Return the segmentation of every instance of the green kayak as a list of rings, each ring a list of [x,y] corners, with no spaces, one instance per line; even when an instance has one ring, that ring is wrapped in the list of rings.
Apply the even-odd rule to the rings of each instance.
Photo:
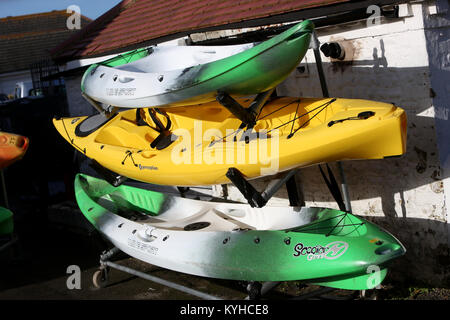
[[[12,234],[13,230],[13,213],[9,210],[3,207],[0,207],[0,236],[3,236]]]
[[[261,43],[249,43],[241,45],[215,46],[154,46],[126,52],[106,61],[91,65],[86,71],[81,82],[82,92],[88,99],[114,106],[130,108],[165,106],[194,105],[215,100],[218,92],[225,92],[236,97],[255,94],[273,89],[280,83],[296,68],[308,49],[314,26],[312,22],[306,20]]]
[[[124,185],[113,187],[105,181],[79,173],[75,179],[76,199],[83,214],[101,233],[119,249],[131,256],[151,264],[180,272],[214,278],[250,281],[281,281],[300,280],[306,283],[344,289],[359,290],[375,288],[385,278],[389,262],[405,253],[405,248],[396,238],[376,225],[354,215],[333,209],[319,208],[270,207],[252,208],[246,204],[210,202],[189,199]]]

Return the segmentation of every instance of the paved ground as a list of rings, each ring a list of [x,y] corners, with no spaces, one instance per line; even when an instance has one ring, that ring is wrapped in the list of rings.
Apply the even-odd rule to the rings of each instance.
[[[48,214],[51,221],[39,222],[39,220],[16,225],[19,240],[17,246],[7,254],[0,255],[0,300],[9,299],[33,300],[88,299],[133,299],[164,300],[199,299],[196,297],[164,286],[114,269],[110,270],[110,281],[106,288],[99,289],[94,286],[92,279],[99,266],[99,254],[109,246],[96,231],[91,228],[88,224],[70,223],[73,211],[68,208],[60,208]],[[246,283],[198,277],[175,272],[149,265],[138,260],[124,256],[115,262],[184,286],[224,299],[245,299],[248,294],[246,290]],[[286,299],[298,294],[300,289],[307,293],[312,288],[304,288],[296,283],[282,283],[264,297],[271,299]],[[73,271],[68,272],[68,267],[72,265],[80,266],[81,274],[81,289],[69,289],[66,282],[72,280]],[[344,296],[349,296],[349,292],[344,292]],[[64,224],[60,217],[64,217]]]
[[[18,246],[8,254],[0,254],[0,300],[82,300],[86,299],[117,300],[190,300],[199,298],[111,268],[109,285],[101,289],[94,287],[92,279],[99,266],[99,254],[108,247],[97,232],[91,229],[88,224],[80,225],[70,224],[72,210],[63,211],[60,207],[57,212],[49,212],[50,221],[43,221],[39,217],[24,224],[17,224]],[[228,281],[198,277],[175,272],[149,265],[132,258],[120,258],[117,263],[137,269],[151,275],[227,300],[238,300],[247,298],[246,284],[235,281]],[[430,288],[393,283],[389,277],[383,285],[383,289],[366,293],[366,299],[406,299],[448,300],[450,296],[450,289]],[[284,282],[266,294],[265,299],[282,300],[290,299],[320,288],[304,286],[297,282]],[[81,289],[68,289],[67,282],[72,274],[67,272],[67,268],[72,265],[79,266],[81,271]],[[360,299],[359,292],[337,290],[320,297],[343,300]],[[52,215],[63,217],[64,224]]]

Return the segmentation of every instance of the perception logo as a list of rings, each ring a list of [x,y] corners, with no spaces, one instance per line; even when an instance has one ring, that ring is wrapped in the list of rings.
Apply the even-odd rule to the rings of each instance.
[[[302,243],[298,243],[294,248],[294,256],[301,256],[306,255],[308,261],[319,259],[323,259],[332,260],[336,259],[343,255],[347,250],[349,246],[348,243],[341,241],[335,241],[330,243],[325,246],[318,245],[314,246],[306,246]]]

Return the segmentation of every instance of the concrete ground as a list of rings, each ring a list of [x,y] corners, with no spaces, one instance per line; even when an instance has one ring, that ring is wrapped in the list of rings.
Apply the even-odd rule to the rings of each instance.
[[[113,268],[109,269],[109,280],[105,288],[96,288],[93,283],[93,275],[99,268],[100,241],[95,234],[91,239],[84,238],[80,241],[78,237],[72,234],[65,234],[59,230],[54,230],[52,234],[54,238],[44,234],[39,242],[29,243],[30,239],[20,239],[20,244],[21,255],[13,257],[8,263],[2,263],[1,272],[8,277],[3,277],[0,283],[0,300],[65,300],[69,299],[82,300],[86,299],[105,300],[196,300],[200,298],[190,294],[147,280],[132,275]],[[176,272],[150,265],[130,257],[120,257],[115,263],[138,270],[147,274],[226,300],[244,300],[248,295],[246,288],[247,283],[224,280],[204,278]],[[285,299],[292,298],[300,288],[297,284],[290,284],[282,283],[263,297],[267,299]],[[67,269],[72,265],[80,266],[80,283],[79,288],[72,288],[76,283],[73,276],[73,271]],[[352,292],[343,291],[345,296],[351,297]],[[60,242],[61,237],[66,240]]]

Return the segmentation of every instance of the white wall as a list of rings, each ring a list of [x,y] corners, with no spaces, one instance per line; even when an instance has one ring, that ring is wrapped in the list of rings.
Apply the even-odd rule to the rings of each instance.
[[[412,15],[395,21],[383,19],[381,25],[367,27],[366,21],[315,30],[321,42],[347,40],[355,48],[353,62],[333,63],[322,55],[324,69],[330,96],[367,99],[394,103],[406,110],[408,118],[407,152],[403,157],[392,159],[342,162],[349,190],[353,213],[365,216],[392,232],[407,247],[407,254],[395,262],[396,279],[419,280],[437,285],[450,284],[450,268],[444,263],[449,260],[448,241],[448,220],[444,192],[448,192],[448,170],[445,177],[440,160],[435,125],[435,112],[430,94],[431,84],[428,52],[424,29],[424,8],[420,2],[410,6]],[[301,65],[306,67],[306,72],[301,74],[295,70],[277,89],[278,95],[322,97],[322,93],[315,63],[313,51],[309,50]],[[321,176],[317,166],[300,169],[298,177],[302,184],[306,205],[313,206],[337,207]],[[268,203],[289,205],[287,194],[284,188]],[[229,187],[230,199],[245,201],[239,192],[233,187]],[[259,190],[263,190],[269,180],[265,178],[251,182]],[[337,179],[339,179],[337,166],[332,164]],[[222,187],[215,187],[217,194],[221,194]]]
[[[429,57],[431,77],[430,78],[434,94],[433,101],[433,108],[435,115],[436,129],[441,166],[444,173],[444,186],[447,209],[447,222],[450,222],[450,127],[450,120],[449,116],[450,112],[450,74],[450,5],[448,1],[444,0],[438,0],[436,1],[428,1],[426,6],[423,8],[425,31],[427,42],[427,49]],[[449,244],[450,242],[450,230],[449,232]]]

